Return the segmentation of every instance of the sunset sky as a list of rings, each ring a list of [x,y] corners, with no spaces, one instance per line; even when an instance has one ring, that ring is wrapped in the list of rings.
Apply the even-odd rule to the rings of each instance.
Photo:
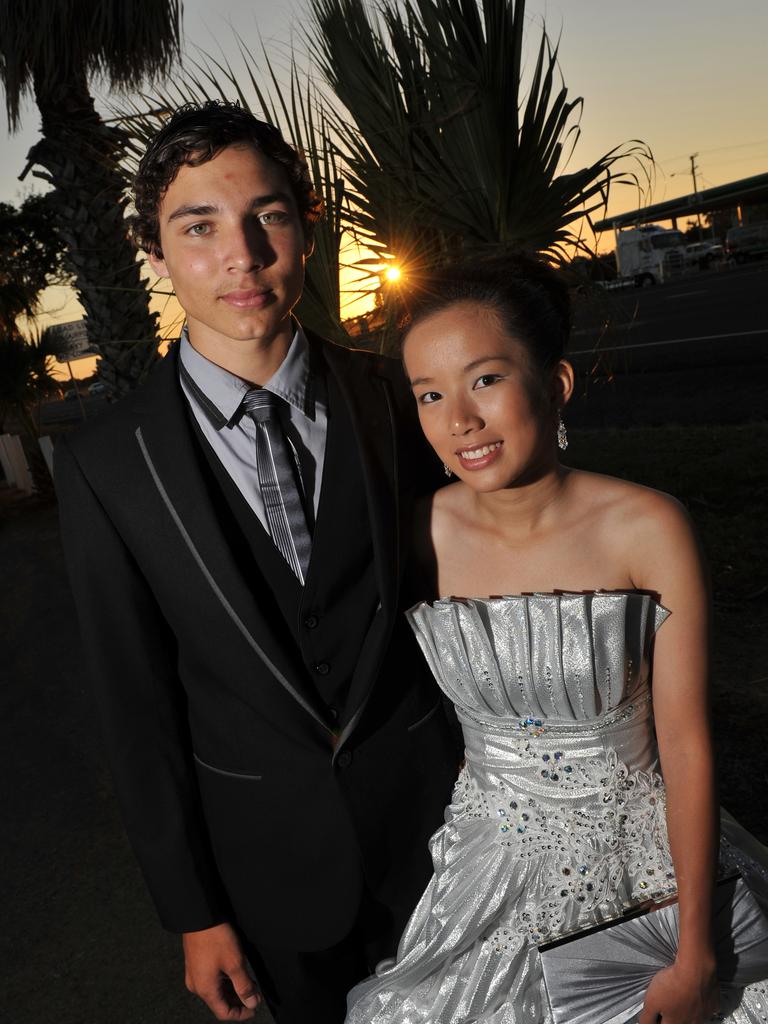
[[[768,2],[764,0],[642,0],[528,0],[528,53],[535,51],[543,18],[551,39],[560,38],[560,64],[571,98],[583,96],[582,133],[572,159],[571,168],[587,164],[613,147],[634,138],[649,144],[657,162],[654,192],[643,200],[656,202],[692,192],[689,155],[696,153],[700,190],[768,170],[768,62],[764,56],[768,34]],[[292,37],[300,49],[299,27],[306,16],[301,0],[276,8],[270,0],[218,0],[215,13],[205,9],[206,0],[184,0],[186,52],[194,56],[197,48],[215,54],[224,51],[237,69],[240,65],[233,30],[256,50],[260,34],[278,64],[287,57]],[[27,192],[45,187],[30,175],[23,184],[17,180],[29,148],[37,140],[39,117],[31,102],[25,108],[22,128],[15,136],[6,135],[0,177],[0,200],[18,202]],[[49,322],[78,318],[78,307],[62,289],[49,289],[45,299]],[[640,206],[635,189],[615,189],[608,206],[611,214]],[[612,248],[611,238],[603,238],[601,248]]]

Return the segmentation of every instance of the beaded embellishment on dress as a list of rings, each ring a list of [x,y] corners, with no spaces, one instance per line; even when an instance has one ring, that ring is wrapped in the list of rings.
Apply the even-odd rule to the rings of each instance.
[[[617,916],[627,907],[676,891],[667,835],[665,790],[659,767],[652,717],[650,659],[653,637],[668,613],[645,594],[600,592],[592,594],[546,594],[463,601],[450,599],[418,605],[407,614],[436,681],[454,703],[464,732],[466,759],[446,812],[446,822],[430,840],[434,873],[403,934],[396,955],[350,993],[347,1024],[551,1024],[536,944]],[[762,852],[744,851],[737,824],[725,819],[721,860],[729,867],[738,866],[762,906],[768,905],[768,877]],[[728,1021],[738,1024],[766,1021],[764,984],[728,996]]]

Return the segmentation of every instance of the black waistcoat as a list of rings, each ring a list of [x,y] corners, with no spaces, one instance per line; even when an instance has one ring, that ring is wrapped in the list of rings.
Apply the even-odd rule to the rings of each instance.
[[[240,560],[263,599],[267,589],[272,601],[259,601],[270,616],[271,623],[292,650],[297,669],[310,679],[335,719],[343,706],[360,651],[379,602],[368,508],[359,449],[346,403],[331,372],[327,372],[328,426],[322,483],[306,583],[303,589],[203,435],[193,415],[189,415],[211,472],[211,482],[227,506],[221,510],[228,522],[228,533]]]

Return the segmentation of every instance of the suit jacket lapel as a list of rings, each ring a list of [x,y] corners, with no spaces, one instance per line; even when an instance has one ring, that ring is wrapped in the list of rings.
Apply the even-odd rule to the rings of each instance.
[[[381,605],[367,635],[350,689],[335,750],[335,758],[358,723],[368,699],[397,615],[401,564],[401,535],[397,457],[397,427],[388,380],[370,371],[361,360],[352,361],[346,353],[324,343],[322,351],[348,406],[360,454],[366,490]]]
[[[401,545],[396,426],[393,405],[389,393],[389,381],[350,361],[346,353],[337,351],[337,347],[326,343],[321,348],[348,406],[360,455],[365,483],[376,562],[377,580],[383,608],[388,616],[396,612],[401,562]]]
[[[203,453],[199,452],[189,419],[190,414],[178,381],[178,355],[172,351],[155,371],[144,389],[136,440],[157,489],[179,532],[180,540],[198,564],[203,578],[225,610],[232,622],[271,675],[324,730],[331,731],[325,720],[317,695],[297,674],[290,659],[276,641],[258,605],[257,596],[242,574],[219,523],[202,470]]]

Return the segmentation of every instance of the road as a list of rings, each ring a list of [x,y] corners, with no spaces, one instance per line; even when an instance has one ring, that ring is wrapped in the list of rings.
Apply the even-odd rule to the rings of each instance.
[[[764,359],[768,346],[768,261],[739,267],[696,273],[662,286],[640,289],[628,288],[591,294],[577,301],[570,354],[579,367],[590,365],[599,352],[616,373],[637,370],[668,370],[681,367],[741,363]]]
[[[628,427],[637,425],[739,423],[766,417],[765,381],[759,369],[768,355],[768,261],[743,267],[694,274],[661,287],[600,292],[581,297],[575,304],[574,327],[569,353],[578,374],[576,391],[566,413],[566,422],[579,427]]]

